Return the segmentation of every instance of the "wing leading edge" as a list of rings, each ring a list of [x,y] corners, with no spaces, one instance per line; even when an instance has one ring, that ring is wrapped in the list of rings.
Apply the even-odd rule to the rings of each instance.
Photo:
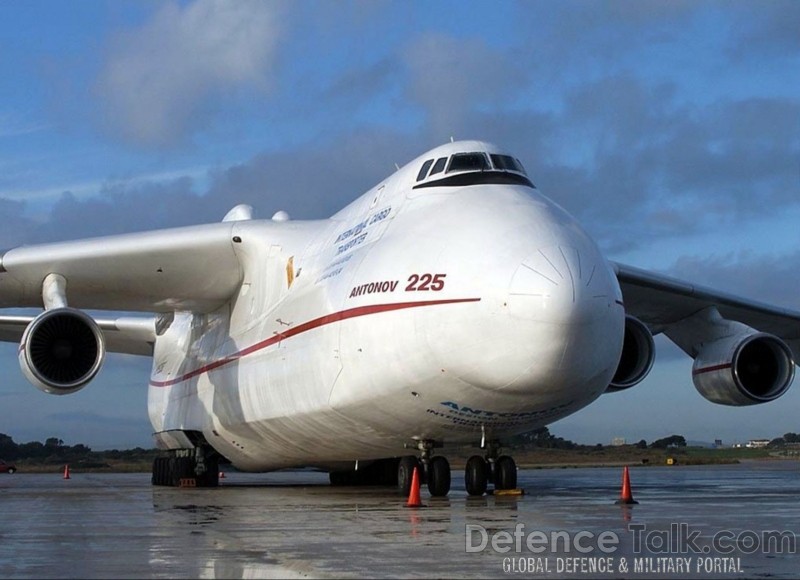
[[[59,274],[66,279],[66,290],[69,306],[77,308],[124,311],[163,312],[190,310],[197,312],[210,312],[222,306],[239,287],[242,277],[241,267],[233,248],[233,231],[236,222],[221,223],[15,248],[0,254],[0,307],[42,307],[42,283],[49,273]]]
[[[648,325],[654,334],[664,332],[669,335],[672,327],[706,309],[715,308],[724,319],[739,322],[759,331],[772,334],[784,340],[792,350],[796,360],[800,360],[800,312],[746,299],[656,273],[617,263],[612,263],[622,290],[626,312]]]

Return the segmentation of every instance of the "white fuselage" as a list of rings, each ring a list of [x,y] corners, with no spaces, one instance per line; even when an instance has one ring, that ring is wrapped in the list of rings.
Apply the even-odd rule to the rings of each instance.
[[[605,258],[573,218],[533,188],[524,185],[500,184],[413,188],[418,164],[412,162],[330,219],[312,222],[240,221],[234,228],[233,244],[241,265],[244,283],[230,304],[211,314],[180,313],[157,340],[149,396],[150,419],[162,444],[168,445],[170,431],[202,431],[208,442],[241,469],[263,470],[306,465],[330,466],[342,462],[403,455],[404,444],[427,440],[455,443],[500,438],[543,426],[586,406],[606,390],[620,359],[625,316],[619,286]]]

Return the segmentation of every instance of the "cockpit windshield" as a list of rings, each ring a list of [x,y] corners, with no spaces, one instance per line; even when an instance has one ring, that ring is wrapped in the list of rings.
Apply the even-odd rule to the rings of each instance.
[[[473,153],[459,153],[455,154],[450,158],[450,162],[446,173],[451,173],[463,171],[482,171],[491,169],[487,156],[481,152],[475,152]]]
[[[480,151],[455,153],[449,157],[438,158],[434,163],[433,159],[426,160],[420,168],[416,181],[421,182],[413,187],[418,188],[448,186],[459,186],[485,184],[517,184],[535,187],[527,177],[527,173],[518,159],[508,155],[500,154],[488,154]],[[444,171],[444,177],[433,178]]]
[[[516,159],[508,155],[492,154],[491,157],[492,162],[495,168],[500,170],[515,171],[526,175],[526,173],[520,162]]]

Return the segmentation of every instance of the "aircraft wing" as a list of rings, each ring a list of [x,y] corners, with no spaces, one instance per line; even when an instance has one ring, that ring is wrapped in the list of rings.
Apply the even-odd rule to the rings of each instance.
[[[94,319],[103,332],[106,342],[106,350],[110,352],[140,355],[152,356],[156,334],[155,329],[155,317],[144,318],[122,317],[113,319]],[[0,316],[0,341],[20,343],[24,331],[34,318],[33,316]]]
[[[622,264],[612,263],[622,290],[626,312],[648,325],[653,333],[668,332],[671,326],[709,307],[715,307],[724,319],[740,322],[752,328],[781,337],[792,349],[797,358],[800,353],[800,312],[749,300],[670,277]]]
[[[233,249],[232,232],[236,222],[221,223],[96,238],[75,241],[19,247],[0,253],[0,307],[43,307],[42,283],[49,273],[61,274],[66,280],[66,295],[69,306],[84,309],[151,312],[168,312],[178,310],[209,312],[223,305],[239,287],[242,279],[241,267]]]

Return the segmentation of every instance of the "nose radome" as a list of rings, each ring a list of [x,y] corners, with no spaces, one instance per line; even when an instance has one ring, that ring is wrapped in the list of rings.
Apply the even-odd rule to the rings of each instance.
[[[582,248],[571,245],[551,245],[537,250],[524,259],[513,276],[509,290],[509,310],[513,316],[550,322],[571,324],[591,321],[598,312],[607,308],[615,301],[615,292],[610,280],[611,273],[607,265],[595,248]]]

